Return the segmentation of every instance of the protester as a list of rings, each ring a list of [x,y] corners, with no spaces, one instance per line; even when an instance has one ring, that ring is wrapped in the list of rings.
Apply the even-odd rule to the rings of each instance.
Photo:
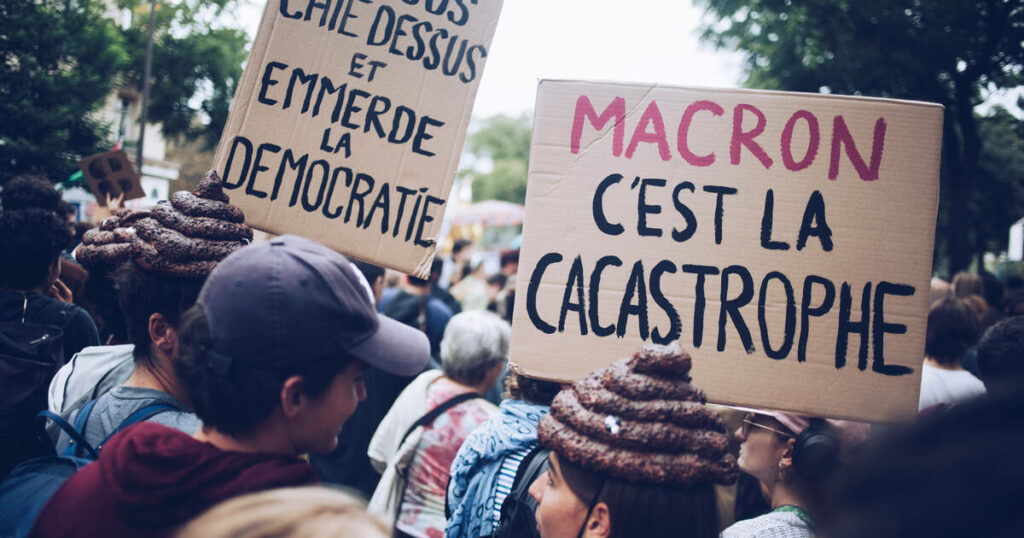
[[[952,286],[947,282],[937,277],[933,277],[930,282],[930,292],[929,305],[933,304],[937,301],[949,297],[952,293]]]
[[[538,424],[539,441],[551,450],[549,470],[534,483],[530,491],[538,503],[536,515],[541,538],[569,538],[581,536],[638,537],[714,537],[718,531],[714,483],[732,483],[736,477],[736,459],[725,450],[729,441],[721,418],[704,405],[705,394],[689,382],[691,358],[675,344],[668,346],[647,345],[629,359],[623,359],[604,369],[597,371],[555,396],[551,410]]]
[[[461,446],[451,466],[447,497],[451,515],[448,519],[445,534],[449,538],[491,536],[501,520],[502,506],[511,489],[521,463],[539,444],[536,431],[539,420],[547,413],[552,400],[560,389],[559,383],[530,378],[513,371],[506,378],[508,398],[501,403],[498,414],[473,431]]]
[[[184,527],[176,534],[176,538],[386,538],[390,536],[388,525],[365,513],[365,504],[354,496],[343,491],[321,487],[295,487],[277,489],[244,495],[223,502],[210,509]]]
[[[934,303],[929,312],[926,331],[925,351],[926,355],[922,370],[919,410],[924,410],[938,404],[947,404],[974,397],[984,394],[984,386],[980,380],[962,367],[961,361],[965,354],[978,340],[978,317],[964,300],[956,298],[948,298]]]
[[[440,353],[440,344],[447,324],[453,315],[451,310],[440,300],[431,296],[430,291],[432,283],[429,278],[425,279],[410,275],[406,275],[404,284],[383,291],[378,310],[388,317],[420,330],[426,335],[431,345],[431,356],[436,359]]]
[[[1024,316],[1016,316],[1005,319],[986,331],[977,347],[977,357],[982,380],[986,391],[990,394],[1013,393],[1024,394]]]
[[[86,403],[95,400],[84,429],[84,438],[94,447],[113,434],[129,416],[151,406],[160,405],[169,408],[146,419],[191,434],[196,432],[200,423],[190,409],[186,395],[174,371],[173,360],[177,350],[179,317],[194,303],[205,278],[220,259],[243,246],[252,236],[252,230],[243,224],[241,211],[229,204],[216,175],[207,175],[193,193],[183,191],[171,195],[178,205],[164,204],[148,210],[121,213],[87,235],[87,239],[76,251],[80,259],[91,267],[101,267],[96,274],[104,274],[103,266],[118,266],[112,276],[131,345],[106,346],[86,349],[55,376],[49,391],[52,411],[62,413],[72,424]],[[211,239],[195,228],[202,223],[211,228],[214,221],[234,235],[219,233],[220,239]],[[182,213],[187,203],[200,201],[209,207],[207,215]],[[70,435],[61,431],[56,446],[60,454],[70,443]],[[194,254],[203,254],[199,259],[187,259]],[[238,215],[230,221],[226,214]]]
[[[953,295],[958,298],[963,298],[972,295],[976,295],[980,297],[985,297],[985,285],[981,276],[977,274],[962,271],[954,275],[952,282]]]
[[[458,283],[453,285],[449,292],[460,302],[463,311],[478,310],[486,310],[489,302],[489,298],[486,281],[487,277],[482,260],[469,260],[467,264],[468,272]]]
[[[468,262],[471,258],[473,249],[471,241],[464,239],[456,239],[453,244],[451,255],[443,259],[443,264],[442,271],[437,283],[444,289],[448,290],[465,276]]]
[[[1024,466],[1017,448],[1024,444],[1024,393],[1012,391],[980,398],[951,407],[946,412],[923,417],[908,428],[899,430],[871,445],[838,477],[834,494],[825,505],[821,520],[821,534],[830,538],[889,538],[920,537],[949,538],[960,537],[993,538],[1018,535],[1024,523],[1024,513],[1019,508],[1024,479]]]
[[[49,180],[42,176],[30,174],[23,174],[12,178],[4,185],[0,195],[4,211],[12,211],[26,209],[39,209],[51,212],[74,233],[71,217],[68,212],[69,203],[62,200],[60,194]],[[60,260],[61,271],[59,280],[70,292],[72,299],[77,302],[83,292],[88,273],[74,261],[63,255]],[[63,250],[73,246],[70,240]],[[53,297],[60,298],[55,295],[49,294]]]
[[[60,273],[59,255],[70,239],[70,232],[52,212],[38,209],[4,210],[0,215],[0,259],[7,260],[0,264],[0,477],[5,476],[12,467],[25,460],[45,454],[45,446],[35,438],[34,416],[47,408],[47,387],[54,374],[72,355],[85,347],[98,344],[99,336],[95,325],[83,309],[71,303],[70,293],[58,280]],[[49,297],[48,292],[60,296],[62,300]]]
[[[470,432],[497,412],[497,408],[481,397],[494,385],[505,366],[511,330],[507,323],[492,314],[484,312],[464,312],[453,317],[446,330],[441,346],[442,371],[433,370],[423,373],[404,390],[382,422],[370,443],[369,454],[378,470],[387,471],[370,502],[371,511],[386,513],[394,510],[396,516],[395,531],[397,536],[431,537],[443,535],[445,528],[445,499],[450,467],[461,445]],[[407,441],[405,433],[423,417],[436,410],[444,410],[419,429],[420,435]],[[404,488],[395,488],[394,474],[398,457],[407,460]]]
[[[457,300],[449,293],[447,288],[440,285],[440,281],[444,266],[444,262],[439,257],[435,257],[431,265],[430,277],[429,278],[430,283],[429,288],[431,297],[441,300],[451,311],[453,315],[461,312],[461,306]]]
[[[361,378],[365,365],[377,366],[402,376],[419,371],[427,361],[429,347],[423,334],[375,313],[368,283],[344,257],[317,243],[288,235],[242,248],[222,261],[206,280],[196,305],[183,315],[179,328],[179,351],[174,369],[203,428],[193,437],[158,424],[142,423],[125,429],[110,440],[97,461],[72,476],[42,510],[32,536],[169,536],[177,527],[224,499],[255,491],[316,483],[314,469],[298,455],[333,451],[343,423],[365,395]]]
[[[765,411],[749,412],[741,428],[736,431],[737,438],[742,442],[738,462],[740,469],[758,479],[767,492],[772,511],[752,519],[737,522],[722,532],[722,538],[790,538],[813,537],[820,499],[847,454],[864,441],[868,433],[866,424],[822,419]]]

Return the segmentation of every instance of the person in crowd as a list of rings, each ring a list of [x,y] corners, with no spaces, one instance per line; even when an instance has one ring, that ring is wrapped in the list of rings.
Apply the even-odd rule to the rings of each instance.
[[[501,520],[502,505],[508,495],[520,464],[539,444],[536,431],[539,420],[546,415],[554,397],[561,388],[559,383],[531,378],[513,371],[506,378],[508,398],[500,403],[498,415],[490,419],[470,434],[460,448],[451,466],[447,497],[451,515],[447,521],[445,535],[449,538],[491,536]]]
[[[406,484],[397,505],[396,536],[431,537],[443,535],[445,528],[445,498],[451,464],[464,440],[473,430],[497,412],[497,407],[480,397],[492,388],[505,367],[511,330],[507,323],[490,313],[476,311],[457,314],[448,325],[441,346],[442,371],[432,370],[423,373],[405,389],[381,423],[370,444],[369,455],[379,470],[393,464],[394,457],[404,440],[403,434],[425,414],[450,402],[457,402],[423,427],[421,436],[413,451],[405,474]],[[390,484],[382,480],[371,502],[371,509],[377,505],[374,501],[386,496]]]
[[[16,321],[57,326],[63,331],[63,353],[65,361],[85,347],[99,344],[99,335],[94,323],[86,311],[77,306],[67,305],[72,299],[70,292],[59,280],[61,273],[60,253],[71,240],[70,230],[50,211],[29,208],[22,210],[5,210],[0,215],[0,257],[11,261],[0,264],[0,321]]]
[[[363,374],[366,391],[366,398],[349,418],[338,437],[338,447],[329,454],[313,454],[309,458],[322,482],[355,489],[367,498],[372,494],[381,476],[372,466],[367,451],[371,439],[376,429],[398,396],[415,376],[399,376],[369,365]],[[382,267],[359,261],[352,262],[369,283],[376,302],[380,300],[385,271]]]
[[[410,275],[406,275],[404,284],[397,287],[383,290],[378,310],[389,317],[424,332],[431,344],[431,354],[435,359],[439,357],[441,341],[447,324],[453,315],[451,310],[440,300],[431,296],[430,291],[432,283],[429,278],[425,279]]]
[[[443,268],[438,283],[443,289],[448,290],[465,276],[468,263],[472,256],[472,243],[467,239],[462,238],[454,240],[451,256],[447,257],[443,260]]]
[[[39,209],[51,212],[63,223],[69,223],[68,208],[69,204],[63,201],[60,194],[49,180],[42,176],[30,174],[24,174],[14,177],[5,184],[0,196],[4,211],[12,211],[24,209]],[[88,275],[87,271],[68,257],[62,256],[60,260],[61,271],[59,280],[69,291],[73,300],[78,301],[83,291]],[[70,240],[62,251],[73,246]],[[71,224],[67,224],[72,232]]]
[[[980,373],[986,390],[989,394],[1004,393],[1024,393],[1024,316],[1017,316],[1004,319],[986,331],[977,347],[977,354]]]
[[[99,336],[93,321],[83,309],[71,303],[70,291],[57,280],[60,274],[60,254],[70,239],[70,232],[52,212],[38,209],[4,210],[0,215],[0,259],[5,260],[0,267],[0,393],[0,478],[21,461],[46,454],[47,447],[36,440],[34,422],[36,414],[47,408],[47,387],[54,374],[71,356],[83,348],[99,344]]]
[[[1003,302],[1003,314],[1007,317],[1020,316],[1024,315],[1024,289],[1007,290],[1006,296]]]
[[[453,315],[461,312],[461,306],[457,300],[449,293],[446,287],[441,286],[439,282],[443,271],[444,263],[439,257],[435,257],[432,263],[429,280],[430,284],[429,288],[431,297],[441,300],[451,311]]]
[[[939,404],[948,404],[984,394],[984,386],[980,380],[962,367],[961,361],[965,354],[978,340],[978,319],[975,313],[964,300],[956,298],[948,298],[931,305],[927,321],[925,351],[926,356],[923,364],[919,405],[919,410],[924,410]]]
[[[176,538],[388,538],[390,534],[388,526],[378,519],[366,513],[364,502],[344,491],[322,487],[307,486],[303,487],[282,488],[243,495],[220,503],[189,523],[176,534]]]
[[[452,286],[450,293],[460,302],[463,311],[478,310],[486,310],[489,302],[489,296],[486,282],[487,278],[482,260],[470,260],[467,266],[471,269],[458,283]]]
[[[429,358],[428,343],[422,333],[376,313],[367,282],[346,258],[318,243],[289,234],[240,249],[221,262],[205,281],[196,304],[182,316],[174,364],[177,377],[203,427],[193,436],[147,421],[127,428],[111,438],[97,460],[71,476],[43,509],[30,535],[38,538],[73,536],[163,537],[223,499],[272,488],[315,484],[315,471],[300,455],[332,451],[345,421],[365,395],[361,377],[367,364],[406,376],[421,370]]]
[[[85,404],[95,400],[85,427],[84,437],[94,447],[108,437],[133,413],[152,405],[164,405],[169,408],[146,419],[192,434],[199,428],[199,421],[192,413],[183,389],[174,372],[173,359],[178,347],[178,327],[181,315],[193,305],[205,278],[220,259],[243,246],[252,234],[250,227],[220,219],[217,226],[232,229],[236,234],[234,240],[193,237],[174,240],[184,233],[163,223],[175,223],[184,230],[190,230],[189,224],[210,223],[214,215],[205,216],[205,221],[183,213],[171,203],[155,209],[121,213],[109,219],[76,250],[77,256],[100,276],[113,266],[112,279],[130,343],[85,349],[54,377],[49,389],[51,410],[60,413],[72,424]],[[201,199],[217,209],[241,211],[225,202],[219,179],[207,175],[193,193],[181,192],[176,197]],[[178,250],[184,241],[207,253],[204,259],[184,259]],[[57,449],[62,452],[72,440],[62,430],[57,437]],[[177,260],[162,264],[157,260]]]
[[[502,273],[497,273],[488,277],[486,281],[488,294],[488,301],[487,310],[501,316],[504,320],[504,305],[502,293],[508,282],[508,277]]]
[[[1024,444],[1024,393],[1011,389],[950,407],[947,412],[921,417],[913,424],[866,446],[858,458],[840,473],[820,519],[821,534],[830,538],[893,538],[916,537],[952,538],[959,537],[993,538],[1018,535],[1024,520],[1019,504],[1024,478],[1024,465],[1016,448]]]
[[[722,538],[815,537],[815,519],[820,507],[818,503],[827,486],[849,453],[866,439],[868,431],[867,424],[823,419],[765,411],[749,412],[735,435],[742,442],[738,462],[740,469],[756,478],[766,491],[772,511],[755,518],[737,522],[722,532]]]
[[[980,275],[963,271],[955,274],[952,283],[953,295],[958,298],[962,298],[971,295],[977,295],[980,297],[985,297],[985,287],[984,282]]]
[[[549,470],[535,481],[529,491],[537,502],[536,517],[541,538],[567,538],[586,536],[671,538],[676,537],[710,538],[718,534],[714,483],[734,483],[737,471],[735,458],[727,452],[728,440],[723,419],[704,405],[704,393],[690,382],[691,358],[676,343],[666,346],[647,344],[632,357],[595,372],[555,396],[549,413],[538,422],[538,437],[543,446],[551,449]]]
[[[947,282],[937,277],[932,277],[930,284],[930,295],[929,304],[933,304],[938,300],[948,298],[952,293],[952,286]]]

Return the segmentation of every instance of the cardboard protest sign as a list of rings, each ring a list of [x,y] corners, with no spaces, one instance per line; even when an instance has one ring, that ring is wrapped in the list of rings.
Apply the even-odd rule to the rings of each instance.
[[[124,200],[130,200],[144,197],[145,193],[141,186],[141,176],[133,167],[124,150],[116,150],[91,156],[78,161],[79,166],[92,192],[100,206],[106,206],[107,195],[116,197],[124,193]]]
[[[806,94],[542,80],[536,106],[511,359],[532,376],[563,380],[574,379],[635,351],[645,342],[666,343],[675,339],[694,356],[693,377],[715,402],[872,421],[896,420],[916,413],[924,342],[937,201],[943,108],[935,104]]]
[[[348,255],[421,276],[428,274],[476,93],[501,8],[502,1],[426,0],[269,0],[217,152],[215,165],[233,202],[245,211],[248,224],[275,234],[294,233],[318,240]]]

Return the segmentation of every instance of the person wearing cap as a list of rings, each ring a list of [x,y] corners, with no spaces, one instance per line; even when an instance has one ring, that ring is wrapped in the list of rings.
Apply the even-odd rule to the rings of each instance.
[[[738,463],[741,470],[757,478],[768,495],[772,511],[752,519],[736,522],[721,533],[722,538],[812,538],[816,535],[814,515],[820,508],[817,503],[822,498],[825,487],[840,467],[845,455],[866,439],[868,426],[862,423],[823,419],[768,411],[748,409],[742,425],[734,434],[741,442]]]
[[[126,428],[109,440],[96,463],[87,466],[67,480],[42,511],[30,536],[43,537],[83,536],[167,537],[179,526],[224,499],[255,491],[316,483],[315,471],[300,455],[333,451],[341,426],[365,396],[361,376],[367,364],[404,376],[422,370],[429,356],[428,342],[420,332],[376,314],[368,283],[346,258],[317,243],[295,236],[284,236],[242,248],[225,258],[208,277],[194,306],[182,316],[179,326],[179,351],[173,364],[183,389],[203,427],[193,436],[148,421]]]
[[[647,344],[631,358],[621,359],[608,367],[594,372],[559,393],[537,427],[540,444],[550,449],[549,469],[530,486],[530,493],[537,502],[536,519],[541,538],[605,537],[624,538],[712,538],[719,532],[714,485],[734,483],[737,474],[735,457],[728,453],[728,439],[723,419],[705,405],[706,395],[690,382],[691,357],[675,343],[666,346]]]

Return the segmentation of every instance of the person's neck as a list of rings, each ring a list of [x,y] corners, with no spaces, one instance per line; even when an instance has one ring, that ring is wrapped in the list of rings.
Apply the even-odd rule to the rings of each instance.
[[[158,390],[169,394],[180,401],[187,401],[183,392],[180,388],[173,374],[161,370],[158,363],[155,370],[140,362],[136,362],[136,366],[132,374],[124,384],[125,386]],[[159,364],[160,358],[154,358]]]
[[[939,369],[951,371],[957,371],[964,370],[960,361],[956,360],[950,363],[945,364],[935,360],[931,357],[925,357],[925,364]]]
[[[806,503],[803,501],[781,481],[776,481],[771,490],[771,506],[773,510],[781,506],[790,505],[806,509]]]
[[[220,431],[213,427],[204,425],[193,437],[200,441],[209,443],[221,450],[251,453],[270,453],[295,455],[294,448],[290,443],[287,436],[272,428],[263,428],[243,437],[233,436]]]
[[[444,376],[443,379],[449,383],[457,387],[468,391],[475,392],[482,395],[487,393],[490,387],[485,387],[486,383],[486,380],[477,386],[470,385],[456,381],[447,376]]]
[[[405,291],[413,295],[428,295],[430,291],[429,287],[423,286],[417,286],[412,284],[406,283],[404,286]]]

